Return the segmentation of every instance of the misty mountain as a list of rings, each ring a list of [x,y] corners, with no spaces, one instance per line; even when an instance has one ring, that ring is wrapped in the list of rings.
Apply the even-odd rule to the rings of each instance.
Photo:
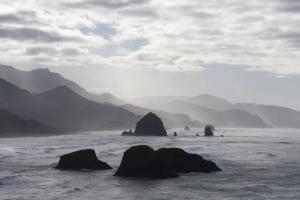
[[[238,103],[234,105],[234,107],[245,110],[250,113],[252,113],[261,117],[267,125],[272,127],[293,128],[300,128],[300,112],[289,108],[277,106],[269,105],[252,104],[246,103]]]
[[[88,100],[74,92],[66,86],[59,86],[46,92],[39,94],[32,94],[25,90],[21,89],[10,83],[0,78],[0,108],[5,108],[11,112],[16,114],[26,119],[32,118],[55,127],[66,130],[98,130],[115,129],[132,128],[138,120],[138,116],[122,108],[109,104],[103,104]]]
[[[177,100],[178,101],[173,101],[165,103],[152,102],[148,102],[148,106],[154,109],[164,110],[164,111],[176,113],[184,113],[189,115],[193,119],[195,119],[207,124],[213,124],[217,126],[230,127],[266,127],[266,125],[262,119],[256,115],[251,114],[243,110],[234,109],[230,109],[223,111],[214,110],[206,107],[203,107],[193,103],[187,101]]]
[[[181,112],[189,115],[192,119],[196,119],[204,123],[210,122],[220,124],[226,126],[230,125],[234,126],[242,127],[244,126],[249,127],[249,125],[255,125],[254,121],[257,123],[262,125],[259,121],[262,120],[267,127],[300,128],[300,112],[289,108],[272,105],[264,105],[249,103],[232,103],[222,98],[210,95],[200,95],[193,97],[176,96],[154,97],[148,97],[136,99],[135,102],[142,106],[154,109],[162,109],[166,111]],[[259,116],[260,120],[256,118]]]
[[[101,103],[105,102],[117,105],[125,104],[126,102],[118,98],[113,95],[108,93],[98,94],[91,93],[87,91],[76,83],[72,81],[65,78],[57,73],[51,72],[47,69],[38,69],[30,71],[24,71],[18,70],[10,66],[2,65],[0,63],[0,78],[1,78],[15,85],[20,88],[24,89],[32,93],[41,93],[55,88],[59,86],[66,86],[78,94],[90,100],[95,101]]]
[[[216,110],[224,110],[232,108],[232,103],[222,98],[211,95],[210,95],[202,94],[204,95],[199,95],[194,97],[190,97],[182,98],[181,99],[204,107]]]
[[[0,134],[1,136],[6,135],[15,135],[27,135],[51,133],[56,133],[59,131],[41,122],[32,119],[26,120],[16,115],[9,112],[5,109],[1,109],[0,112],[0,122],[1,120],[0,127]]]
[[[220,126],[247,127],[263,127],[262,120],[267,127],[282,127],[299,128],[300,115],[298,111],[283,107],[266,105],[248,104],[241,103],[237,104],[232,103],[222,98],[210,95],[199,95],[194,97],[176,96],[169,96],[147,97],[132,100],[132,103],[141,107],[127,106],[122,106],[126,109],[137,114],[145,114],[145,107],[147,111],[153,110],[160,113],[161,116],[170,127],[179,127],[184,123],[192,125],[194,120],[201,121],[201,123],[214,123]],[[77,94],[89,100],[103,104],[123,105],[128,103],[120,99],[109,93],[97,94],[90,93],[76,83],[65,78],[59,74],[51,72],[47,69],[40,69],[29,71],[22,71],[6,65],[0,65],[0,77],[18,87],[24,89],[23,93],[33,93],[37,94],[52,90],[59,89],[59,86],[65,86],[73,91]],[[15,103],[15,107],[23,108]],[[172,102],[171,104],[166,107],[164,106]],[[174,108],[172,105],[177,105]]]
[[[246,111],[251,114],[259,116],[265,123],[269,127],[293,128],[300,128],[300,112],[286,107],[271,105],[265,105],[250,103],[238,103],[234,104],[224,99],[217,97],[209,95],[200,95],[196,97],[186,98],[190,100],[193,99],[192,103],[193,102],[199,105],[209,108],[226,111],[227,110],[242,110]]]
[[[127,102],[115,96],[110,93],[103,93],[99,94],[87,94],[86,96],[88,99],[103,103],[109,103],[115,105],[123,105],[127,103]]]
[[[225,110],[231,108],[232,108],[233,104],[225,99],[211,95],[203,94],[201,95],[191,97],[183,96],[162,96],[144,97],[133,99],[132,103],[133,102],[139,105],[147,106],[147,104],[152,105],[150,104],[157,103],[166,103],[179,100],[188,102],[199,105],[200,106],[216,110]]]
[[[169,128],[181,128],[186,126],[193,127],[200,127],[204,125],[198,121],[194,120],[191,120],[189,116],[185,114],[177,113],[170,113],[156,110],[144,108],[143,107],[135,106],[130,104],[127,104],[120,106],[127,110],[141,116],[143,116],[150,112],[154,113],[160,117],[168,129]]]

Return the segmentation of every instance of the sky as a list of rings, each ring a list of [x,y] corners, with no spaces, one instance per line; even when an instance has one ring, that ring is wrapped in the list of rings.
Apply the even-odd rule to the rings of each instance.
[[[142,96],[165,95],[194,95],[207,93],[223,97],[236,102],[244,101],[270,104],[287,105],[300,110],[300,96],[297,92],[300,80],[300,0],[294,0],[212,0],[208,1],[192,0],[183,1],[175,0],[75,0],[0,0],[0,63],[14,66],[19,69],[28,70],[45,67],[77,82],[89,90],[96,92],[110,92],[123,98],[132,98]]]

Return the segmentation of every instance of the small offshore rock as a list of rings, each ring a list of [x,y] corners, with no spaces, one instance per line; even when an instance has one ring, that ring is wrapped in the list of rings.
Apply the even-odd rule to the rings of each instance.
[[[77,151],[61,156],[58,164],[56,167],[58,169],[70,169],[77,170],[84,169],[101,170],[105,170],[112,169],[111,165],[110,167],[106,162],[99,161],[97,157],[95,151],[92,149],[83,149],[85,150],[81,150]]]

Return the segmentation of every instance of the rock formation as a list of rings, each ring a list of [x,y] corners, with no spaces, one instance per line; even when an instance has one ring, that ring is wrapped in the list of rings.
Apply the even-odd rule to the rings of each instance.
[[[140,145],[138,146],[134,146],[125,151],[122,159],[121,164],[114,176],[128,177],[147,178],[158,178],[156,179],[178,177],[177,173],[198,172],[203,172],[208,173],[222,170],[216,164],[210,161],[203,159],[200,155],[194,154],[190,154],[181,149],[177,148],[162,148],[158,150],[154,151],[151,147],[144,145]]]
[[[136,125],[136,126],[135,130],[134,135],[140,136],[138,135],[145,135],[162,136],[166,136],[167,134],[167,133],[164,127],[162,120],[152,112],[150,112],[142,118]]]
[[[122,132],[122,136],[133,136],[133,134],[132,130],[128,131],[124,131]]]
[[[68,170],[72,169],[76,170],[83,169],[104,170],[113,169],[108,164],[99,160],[98,159],[94,150],[92,149],[85,149],[77,151],[61,156],[58,165],[55,167],[59,169],[64,169]]]
[[[214,136],[213,130],[215,130],[213,126],[211,125],[206,125],[204,128],[205,136]]]
[[[167,136],[167,133],[165,129],[162,121],[158,116],[151,112],[150,112],[137,122],[135,130],[133,133],[129,131],[124,131],[122,134],[122,135],[127,136]]]

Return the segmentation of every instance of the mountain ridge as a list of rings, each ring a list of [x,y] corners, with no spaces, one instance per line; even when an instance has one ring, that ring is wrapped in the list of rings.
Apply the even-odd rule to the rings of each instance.
[[[116,105],[128,103],[120,99],[109,93],[96,94],[86,91],[85,89],[75,82],[65,78],[58,73],[52,72],[47,68],[33,69],[35,70],[27,71],[19,70],[11,66],[5,65],[0,65],[0,78],[4,79],[9,82],[10,82],[18,87],[26,90],[32,93],[42,93],[50,90],[62,85],[66,86],[78,94],[90,100],[96,101],[100,103],[105,103],[103,102],[110,103]]]
[[[11,113],[6,109],[0,109],[0,122],[1,120],[0,127],[0,135],[3,136],[7,136],[12,134],[16,134],[16,135],[20,134],[24,136],[25,135],[33,135],[56,134],[60,131],[41,122],[31,119],[24,119],[15,114]]]
[[[84,98],[65,86],[58,86],[58,87],[46,92],[38,94],[33,94],[24,92],[20,93],[22,90],[16,87],[11,87],[11,83],[5,82],[3,79],[0,83],[0,89],[10,85],[11,92],[7,93],[3,93],[2,89],[0,91],[0,100],[1,98],[0,108],[4,108],[26,119],[32,118],[60,129],[69,131],[88,130],[108,130],[115,129],[132,128],[140,117],[122,108],[109,104],[101,104]]]

